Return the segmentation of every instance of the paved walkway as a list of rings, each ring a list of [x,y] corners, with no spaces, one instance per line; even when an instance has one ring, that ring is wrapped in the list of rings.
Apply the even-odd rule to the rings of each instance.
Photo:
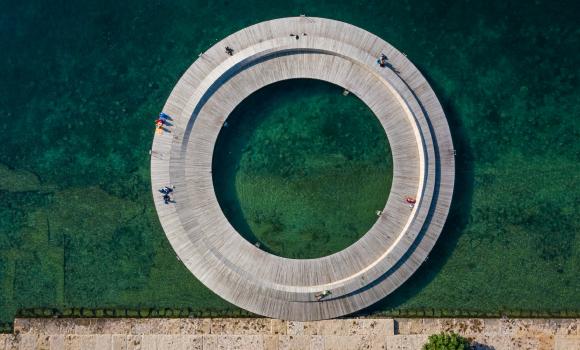
[[[385,41],[362,29],[342,22],[322,18],[292,17],[263,22],[243,29],[220,41],[197,59],[175,86],[163,109],[172,119],[163,134],[156,133],[152,147],[151,170],[153,195],[162,226],[173,248],[183,263],[199,280],[224,299],[254,313],[288,320],[315,320],[332,318],[355,312],[385,297],[407,280],[425,260],[440,234],[448,213],[454,186],[454,161],[452,140],[443,110],[429,84],[407,57]],[[358,97],[374,112],[387,134],[392,151],[394,176],[390,195],[378,221],[359,241],[338,253],[318,259],[288,259],[269,254],[252,245],[236,232],[221,210],[214,191],[212,177],[213,150],[220,130],[231,111],[253,92],[274,82],[296,78],[318,79],[339,85]],[[174,203],[165,204],[157,189],[175,184]],[[380,67],[377,61],[383,52],[389,59],[385,67]],[[315,295],[330,290],[330,295],[318,302]],[[410,208],[405,197],[413,197],[417,203]],[[226,53],[225,47],[233,48],[233,56]]]
[[[340,350],[369,349],[398,350],[420,350],[429,335],[443,331],[454,331],[472,339],[480,344],[477,349],[509,350],[513,349],[534,350],[580,350],[580,323],[578,319],[561,319],[557,320],[533,319],[343,319],[307,322],[284,321],[264,318],[246,319],[16,319],[15,324],[15,335],[0,335],[0,350],[31,350],[35,349],[56,350],[64,349],[69,350],[232,350],[236,349],[265,350]]]

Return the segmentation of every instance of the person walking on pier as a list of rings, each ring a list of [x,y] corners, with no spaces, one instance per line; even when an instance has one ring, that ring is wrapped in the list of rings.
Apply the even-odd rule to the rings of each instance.
[[[234,51],[231,47],[227,46],[225,48],[226,53],[231,56],[233,56]]]

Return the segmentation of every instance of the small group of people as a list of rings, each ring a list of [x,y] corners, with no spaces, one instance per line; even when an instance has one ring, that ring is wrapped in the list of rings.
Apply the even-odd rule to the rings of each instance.
[[[159,190],[160,193],[162,193],[164,202],[166,204],[170,204],[168,203],[172,202],[171,195],[170,195],[174,190],[174,186],[170,187],[166,186],[164,188],[160,189]]]
[[[295,34],[291,33],[290,35],[291,37],[295,37],[296,41],[297,40],[301,37],[300,36],[299,34]],[[307,36],[307,33],[302,33],[303,36]]]
[[[416,203],[416,199],[413,197],[407,196],[405,199],[406,203],[408,204],[411,209],[413,208]]]
[[[380,67],[384,68],[388,66],[388,59],[386,55],[382,53],[379,59],[377,59],[377,63],[378,63]]]
[[[225,51],[228,55],[233,56],[234,50],[234,49],[228,46],[226,46],[225,49]]]
[[[171,120],[171,117],[163,112],[162,111],[159,115],[158,119],[155,122],[157,132],[159,132],[163,131],[163,126],[167,124],[168,124],[168,120]]]

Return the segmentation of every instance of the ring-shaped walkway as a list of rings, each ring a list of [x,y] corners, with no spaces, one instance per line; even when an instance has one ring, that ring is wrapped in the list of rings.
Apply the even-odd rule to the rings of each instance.
[[[227,301],[258,314],[289,320],[312,320],[333,318],[360,310],[385,297],[409,278],[426,258],[440,234],[449,210],[454,184],[454,153],[449,128],[440,104],[426,80],[405,56],[380,38],[359,28],[342,22],[322,18],[294,17],[264,22],[242,29],[219,42],[198,58],[177,83],[162,110],[173,118],[167,132],[156,134],[153,142],[151,164],[152,187],[156,207],[165,233],[180,259],[193,274],[208,287]],[[214,147],[220,130],[229,114],[250,94],[263,87],[278,81],[298,78],[318,79],[341,86],[358,96],[374,113],[384,128],[392,150],[394,175],[390,194],[382,214],[368,232],[353,245],[332,255],[316,259],[289,259],[269,254],[249,243],[233,228],[222,212],[215,195],[211,173]],[[175,185],[174,203],[165,205],[157,190],[168,185]],[[388,67],[380,67],[376,61],[383,52],[388,58]],[[405,201],[406,196],[416,198],[416,203],[411,209]],[[332,293],[319,301],[314,295],[327,290]],[[235,50],[231,56],[224,51],[227,46]]]

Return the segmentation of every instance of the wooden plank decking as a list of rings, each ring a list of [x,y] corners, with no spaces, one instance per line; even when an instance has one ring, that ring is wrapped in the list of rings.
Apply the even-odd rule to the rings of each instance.
[[[422,75],[406,57],[386,42],[370,33],[346,23],[320,18],[294,17],[263,22],[244,29],[225,38],[199,57],[178,82],[162,110],[173,118],[169,131],[155,136],[151,160],[152,188],[156,207],[165,233],[180,259],[195,276],[224,299],[253,312],[271,317],[293,320],[313,320],[331,318],[354,312],[383,298],[403,283],[425,259],[438,238],[448,213],[454,185],[454,161],[452,140],[443,111],[434,93]],[[348,89],[368,105],[384,127],[393,153],[394,174],[391,192],[383,212],[375,224],[359,241],[342,251],[319,259],[297,260],[275,256],[258,249],[240,236],[224,216],[215,196],[211,172],[214,145],[223,123],[232,110],[254,91],[274,82],[294,78],[309,78],[327,81]],[[176,185],[174,204],[165,205],[157,189],[167,185]],[[393,69],[379,67],[376,61],[382,52],[386,54]],[[333,293],[322,301],[316,301],[315,294],[328,289]],[[416,197],[418,203],[411,209],[405,201],[406,196]],[[233,57],[225,53],[225,46],[235,49]]]

